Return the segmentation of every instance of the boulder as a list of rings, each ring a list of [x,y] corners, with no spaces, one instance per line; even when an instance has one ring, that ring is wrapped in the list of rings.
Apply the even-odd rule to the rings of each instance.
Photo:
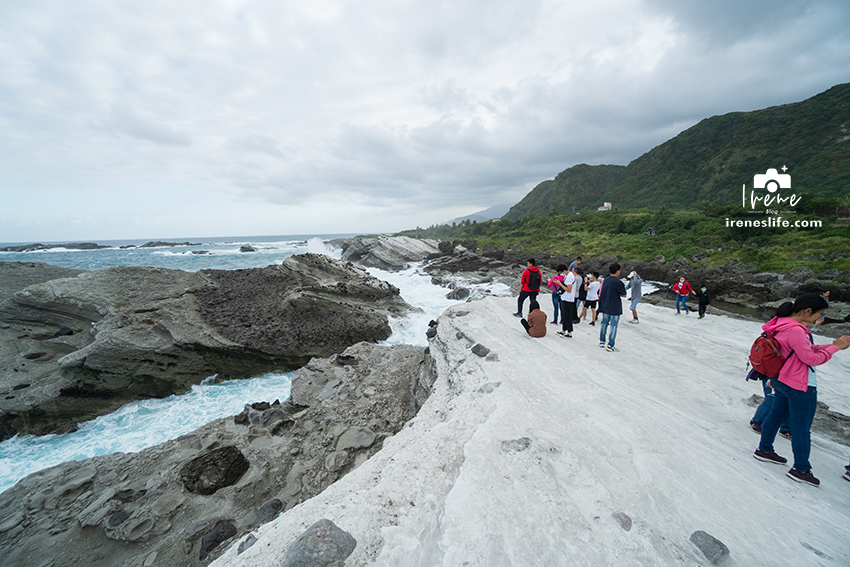
[[[0,371],[0,422],[10,425],[1,430],[37,434],[66,431],[80,422],[111,411],[131,400],[180,394],[213,374],[220,379],[249,377],[272,371],[288,371],[303,365],[313,356],[328,356],[360,341],[382,341],[391,334],[387,315],[401,315],[409,309],[394,286],[373,278],[361,268],[320,255],[306,254],[287,258],[282,264],[247,270],[204,270],[194,273],[159,268],[117,267],[46,281],[20,290],[0,305],[0,350],[8,363]]]
[[[219,419],[177,439],[131,454],[118,453],[59,465],[30,475],[0,494],[0,561],[5,565],[29,565],[32,557],[41,557],[48,541],[53,564],[104,567],[144,564],[156,549],[155,564],[194,567],[208,564],[232,544],[244,551],[252,544],[249,533],[265,522],[316,495],[380,450],[385,440],[399,431],[418,411],[427,398],[436,377],[434,362],[425,348],[402,345],[388,346],[361,343],[327,359],[315,359],[293,374],[290,400],[247,404],[240,416]]]
[[[345,559],[353,552],[357,544],[355,538],[341,529],[329,520],[323,519],[314,524],[295,540],[288,550],[284,561],[281,567],[343,567]]]

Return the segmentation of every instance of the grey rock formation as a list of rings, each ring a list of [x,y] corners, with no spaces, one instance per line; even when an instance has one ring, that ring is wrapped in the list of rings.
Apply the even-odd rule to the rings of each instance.
[[[703,554],[710,563],[714,565],[720,565],[729,555],[729,550],[725,544],[704,531],[696,531],[690,536],[690,540]]]
[[[5,252],[26,252],[42,250],[58,249],[59,248],[73,250],[91,250],[109,248],[111,246],[99,245],[95,243],[79,243],[51,244],[47,245],[39,243],[25,245],[4,247],[0,248],[0,251]]]
[[[181,243],[161,241],[150,241],[138,247],[141,248],[169,247],[182,246],[198,246],[202,243],[193,243],[186,241]]]
[[[395,287],[369,276],[362,268],[313,253],[286,258],[283,264],[248,270],[204,270],[194,273],[158,268],[111,268],[38,283],[20,290],[0,305],[0,348],[4,354],[0,368],[0,431],[38,434],[71,430],[77,423],[108,412],[131,400],[182,393],[213,374],[220,379],[255,376],[268,371],[284,371],[300,367],[313,356],[328,356],[360,341],[382,341],[391,334],[387,314],[400,314],[409,309]],[[27,280],[9,277],[12,283]]]
[[[396,433],[414,416],[428,396],[435,377],[434,363],[424,347],[386,346],[361,343],[327,359],[315,359],[293,375],[290,400],[249,404],[239,416],[219,419],[187,435],[134,454],[120,453],[59,465],[28,476],[0,495],[0,565],[39,565],[47,548],[55,565],[85,565],[91,567],[139,566],[155,554],[154,564],[189,567],[208,564],[232,543],[247,550],[250,530],[314,496],[378,451],[386,438]],[[230,480],[218,483],[216,491],[187,490],[186,471]],[[249,465],[241,474],[222,474],[228,463],[241,463],[241,455]],[[207,458],[214,453],[227,458]]]
[[[341,529],[329,520],[323,519],[314,524],[295,540],[288,550],[284,561],[281,567],[343,567],[345,559],[353,552],[357,544],[355,538]]]
[[[422,261],[431,255],[440,253],[438,241],[417,239],[404,236],[392,237],[382,235],[375,237],[361,237],[331,240],[328,245],[340,248],[342,252],[341,258],[345,261],[351,261],[367,267],[375,267],[386,270],[400,270],[405,268],[409,263]]]

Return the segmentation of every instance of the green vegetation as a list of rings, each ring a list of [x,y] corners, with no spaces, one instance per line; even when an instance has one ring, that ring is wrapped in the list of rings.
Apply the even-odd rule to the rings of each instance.
[[[621,208],[641,208],[696,209],[705,203],[720,208],[740,203],[742,184],[752,189],[753,175],[786,166],[793,179],[792,191],[782,190],[783,196],[802,195],[804,205],[811,208],[816,202],[850,195],[850,83],[834,87],[808,100],[752,112],[737,112],[706,119],[625,166],[609,165],[577,165],[562,172],[553,180],[543,181],[505,215],[506,219],[516,221],[528,216],[544,216],[551,213],[566,214],[594,210],[606,200]]]
[[[832,269],[850,271],[850,83],[834,87],[806,101],[745,113],[732,113],[707,119],[624,166],[579,164],[560,173],[555,179],[542,182],[500,220],[410,230],[399,234],[447,240],[475,240],[481,250],[518,249],[568,256],[610,254],[623,259],[653,260],[659,254],[672,261],[682,256],[707,268],[735,260],[756,266],[762,271],[784,272],[803,265],[818,273]],[[725,220],[760,221],[777,217],[749,214],[750,206],[742,206],[742,184],[752,189],[753,175],[786,165],[793,178],[792,190],[801,200],[793,208],[797,214],[779,215],[790,222],[821,220],[821,228],[728,227]],[[595,211],[605,200],[615,204],[612,211]],[[789,198],[792,191],[781,189],[778,194]]]
[[[726,220],[762,220],[769,217],[745,214],[740,206],[718,207],[705,202],[700,210],[671,210],[667,208],[595,211],[566,215],[551,213],[545,216],[528,216],[519,220],[502,219],[479,223],[466,221],[457,226],[441,225],[405,231],[398,234],[420,238],[438,238],[444,240],[475,240],[481,250],[503,250],[520,247],[527,251],[569,256],[579,254],[591,257],[609,253],[623,259],[637,259],[651,262],[659,253],[671,261],[682,256],[690,260],[699,255],[699,264],[706,267],[722,265],[732,259],[757,266],[762,271],[786,272],[794,267],[806,266],[818,273],[831,269],[850,271],[850,230],[835,217],[818,217],[815,210],[782,217],[793,222],[819,220],[824,225],[819,228],[738,228],[726,226]],[[846,213],[850,212],[850,200],[833,198],[814,203],[810,208],[837,210]],[[655,235],[647,234],[655,229]]]

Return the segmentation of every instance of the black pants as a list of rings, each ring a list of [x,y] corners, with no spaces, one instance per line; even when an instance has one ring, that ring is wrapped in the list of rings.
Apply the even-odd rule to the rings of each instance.
[[[530,328],[531,328],[528,322],[525,318],[521,318],[520,322],[525,329],[528,334],[530,334]]]
[[[707,304],[699,303],[698,308],[699,315],[702,316],[705,314],[708,305]]]
[[[576,305],[575,301],[570,302],[563,301],[561,303],[562,331],[572,333],[573,329],[573,321],[577,318]]]
[[[536,300],[539,290],[531,292],[527,291],[521,291],[519,296],[518,301],[517,313],[522,314],[523,304],[526,298],[530,298],[532,300]]]

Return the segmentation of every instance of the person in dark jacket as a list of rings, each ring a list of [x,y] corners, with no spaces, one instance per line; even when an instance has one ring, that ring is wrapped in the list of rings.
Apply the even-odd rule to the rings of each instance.
[[[518,317],[522,317],[523,304],[526,298],[536,299],[539,292],[542,281],[542,275],[539,269],[537,268],[535,259],[532,258],[527,261],[527,268],[523,273],[521,277],[521,291],[519,296],[517,305],[518,307],[517,311],[514,315]]]
[[[707,290],[706,286],[702,285],[700,289],[696,294],[698,299],[699,319],[704,318],[706,310],[710,305],[710,294]]]
[[[621,298],[626,297],[625,284],[619,279],[621,268],[617,262],[609,266],[610,275],[603,280],[599,297],[599,312],[603,315],[600,327],[599,346],[605,348],[610,352],[615,352],[619,350],[614,346],[620,317],[623,312]],[[610,324],[611,330],[610,335],[606,338]]]
[[[528,334],[533,337],[538,338],[546,336],[546,328],[547,316],[540,309],[539,303],[535,300],[531,299],[529,306],[530,312],[527,320],[524,318],[520,321]]]

